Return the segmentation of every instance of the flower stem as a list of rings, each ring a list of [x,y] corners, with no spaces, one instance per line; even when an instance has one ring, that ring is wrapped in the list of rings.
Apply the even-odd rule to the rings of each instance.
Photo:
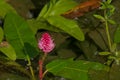
[[[43,72],[43,66],[46,56],[47,58],[47,53],[44,53],[44,55],[40,61],[39,59],[39,74],[40,80],[43,80],[44,75]]]
[[[33,69],[31,65],[31,63],[30,59],[28,55],[26,55],[27,57],[28,63],[30,70],[32,76],[32,80],[36,80],[35,77]]]

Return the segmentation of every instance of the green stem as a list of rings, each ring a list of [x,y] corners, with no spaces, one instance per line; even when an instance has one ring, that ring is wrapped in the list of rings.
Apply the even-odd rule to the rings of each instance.
[[[108,41],[109,46],[110,52],[112,48],[110,35],[108,26],[108,22],[107,21],[105,22],[106,26],[106,32],[108,40]]]
[[[46,56],[47,58],[47,53],[44,53],[44,57],[43,55],[42,60],[44,63]]]
[[[44,71],[43,76],[43,78],[48,71],[47,69],[46,71]]]
[[[112,47],[110,35],[108,23],[108,20],[107,22],[108,18],[106,14],[106,10],[105,9],[104,15],[106,20],[105,21],[106,31],[108,42],[109,46],[109,50],[112,51]]]
[[[26,55],[27,57],[28,63],[30,70],[32,76],[32,80],[36,80],[35,77],[33,69],[31,65],[31,63],[30,59],[28,55]]]

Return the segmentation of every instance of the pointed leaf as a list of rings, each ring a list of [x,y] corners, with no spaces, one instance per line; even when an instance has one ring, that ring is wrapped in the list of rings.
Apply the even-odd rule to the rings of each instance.
[[[54,74],[54,75],[61,76],[65,78],[67,78],[71,80],[89,80],[88,77],[89,79],[88,72],[90,69],[97,70],[105,70],[106,71],[108,67],[106,67],[106,66],[99,63],[94,62],[90,62],[81,60],[77,61],[74,61],[70,59],[66,60],[56,60],[48,64],[47,65],[46,67],[48,72],[50,72]]]
[[[56,32],[61,32],[61,30],[57,28],[52,26],[53,25],[47,24],[49,23],[45,20],[41,18],[42,19],[37,20],[33,19],[31,19],[27,21],[34,34],[36,34],[38,30],[42,29]]]
[[[2,28],[0,26],[0,43],[3,39],[4,34]]]
[[[109,19],[108,22],[112,24],[116,24],[117,23],[113,20]]]
[[[13,47],[9,44],[6,42],[2,42],[0,45],[0,51],[4,53],[6,56],[12,60],[16,60],[16,52],[15,52]]]
[[[94,14],[94,18],[95,16],[96,18],[101,20],[104,21],[105,21],[104,17],[100,15]]]
[[[42,17],[46,18],[45,17],[56,15],[60,15],[65,12],[69,10],[78,4],[74,1],[72,0],[50,0],[50,2],[44,6],[44,7],[40,13],[38,18]]]
[[[110,0],[105,1],[109,4],[113,1],[111,0]]]
[[[69,34],[75,38],[81,41],[85,40],[84,39],[84,35],[82,31],[79,27],[75,21],[67,19],[61,16],[50,16],[52,17],[48,17],[47,19],[49,23],[62,30]]]
[[[26,21],[21,18],[21,17],[17,15],[12,13],[8,13],[6,16],[4,26],[4,30],[7,41],[12,45],[16,52],[18,60],[19,59],[24,59],[26,58],[26,54],[27,54],[31,57],[35,57],[38,53],[36,49],[37,49],[37,43],[34,35],[32,31],[29,27]]]

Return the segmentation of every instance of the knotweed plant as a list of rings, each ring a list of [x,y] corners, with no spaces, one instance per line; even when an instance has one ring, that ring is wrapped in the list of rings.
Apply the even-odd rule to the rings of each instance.
[[[43,57],[41,57],[43,58],[39,60],[39,76],[40,80],[43,80],[43,78],[45,74],[43,71],[43,64],[46,57],[48,53],[52,51],[54,49],[55,45],[52,38],[51,38],[50,34],[45,32],[46,33],[43,33],[41,38],[39,39],[38,44],[39,49],[41,49],[44,53]]]

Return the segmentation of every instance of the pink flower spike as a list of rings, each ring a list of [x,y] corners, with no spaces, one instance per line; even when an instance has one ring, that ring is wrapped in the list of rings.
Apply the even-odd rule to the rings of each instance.
[[[48,33],[43,33],[41,38],[38,42],[38,46],[44,53],[48,53],[52,51],[54,49],[55,45],[51,37]]]

